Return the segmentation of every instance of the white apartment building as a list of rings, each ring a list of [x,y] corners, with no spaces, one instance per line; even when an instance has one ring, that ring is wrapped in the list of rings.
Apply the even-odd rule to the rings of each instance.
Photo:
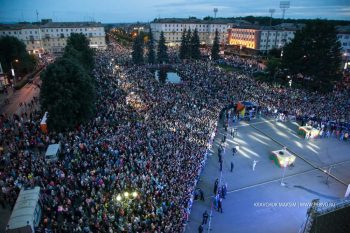
[[[16,37],[24,43],[28,52],[36,54],[47,52],[52,53],[62,53],[67,43],[67,39],[71,33],[82,33],[89,39],[91,48],[100,49],[105,49],[106,47],[104,28],[101,23],[89,22],[53,22],[50,20],[42,20],[42,22],[34,24],[29,23],[19,24],[0,24],[0,36],[12,36]]]
[[[274,48],[281,48],[286,44],[292,41],[293,38],[296,31],[301,29],[305,25],[299,24],[298,25],[292,24],[283,24],[275,26],[270,27],[262,26],[245,26],[241,27],[239,26],[228,29],[228,45],[234,45],[239,46],[242,48],[247,48],[263,52],[270,50]]]
[[[350,26],[341,26],[337,27],[337,36],[339,43],[340,41],[341,47],[341,51],[343,54],[344,55],[348,57],[350,56]]]
[[[163,30],[167,46],[173,46],[180,45],[184,29],[189,30],[189,28],[192,32],[197,29],[201,44],[212,45],[215,37],[215,31],[218,30],[219,34],[219,40],[221,44],[225,44],[227,40],[227,29],[232,25],[228,21],[224,20],[210,20],[190,19],[171,18],[167,19],[157,19],[152,22],[150,26],[152,30],[154,38],[157,43]]]

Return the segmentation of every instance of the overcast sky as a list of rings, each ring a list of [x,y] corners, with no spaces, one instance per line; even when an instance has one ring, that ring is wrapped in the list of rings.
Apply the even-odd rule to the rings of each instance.
[[[272,17],[282,17],[282,13],[279,8],[280,0],[257,0],[253,1],[243,0],[129,0],[125,1],[117,0],[0,0],[0,22],[36,21],[36,9],[39,14],[39,19],[44,18],[50,18],[56,21],[89,21],[93,20],[105,23],[114,22],[134,22],[138,21],[145,22],[151,21],[155,18],[178,17],[180,18],[192,16],[202,18],[209,15],[213,17],[213,8],[218,8],[217,17],[235,17],[251,15],[258,16],[269,16],[268,9],[273,8],[277,10]],[[290,0],[290,7],[286,12],[286,18],[320,18],[350,20],[350,0]]]

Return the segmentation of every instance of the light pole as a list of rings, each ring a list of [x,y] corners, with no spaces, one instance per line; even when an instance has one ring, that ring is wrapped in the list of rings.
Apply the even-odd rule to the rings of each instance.
[[[14,81],[13,86],[15,82],[15,74],[13,66],[13,62],[14,62],[18,63],[19,61],[20,60],[16,59],[10,62],[11,68],[11,73],[13,77],[13,83]]]
[[[280,182],[281,186],[285,186],[287,184],[283,182],[284,180],[286,169],[289,164],[289,162],[290,158],[288,157],[286,161],[285,159],[284,167],[283,176],[282,174],[281,184]],[[285,146],[283,150],[286,152],[286,149]]]
[[[328,186],[329,182],[329,178],[331,173],[331,169],[334,167],[331,165],[328,170],[329,171],[325,170],[324,171],[327,175],[325,182],[325,184],[327,184]]]
[[[121,206],[124,208],[127,208],[130,202],[131,201],[137,198],[140,195],[135,191],[134,191],[130,193],[126,191],[124,193],[120,194],[115,194],[112,198],[116,205]]]

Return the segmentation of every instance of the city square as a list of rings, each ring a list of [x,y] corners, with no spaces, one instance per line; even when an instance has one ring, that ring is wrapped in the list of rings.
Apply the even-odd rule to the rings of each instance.
[[[223,135],[228,133],[223,130],[219,133],[208,158],[207,163],[201,175],[198,187],[205,191],[205,202],[198,200],[194,202],[186,232],[197,232],[197,225],[202,222],[202,215],[205,210],[213,212],[209,231],[205,228],[205,232],[302,232],[308,206],[313,199],[318,199],[326,205],[334,205],[334,201],[344,196],[350,178],[347,172],[350,161],[348,155],[348,145],[333,139],[306,140],[297,135],[297,127],[295,123],[284,123],[278,122],[274,119],[257,119],[250,122],[240,122],[230,126],[238,128],[238,135],[233,138],[229,135],[227,139],[226,151],[223,156],[223,171],[220,175],[217,151],[217,145],[221,142]],[[281,185],[284,169],[279,167],[270,159],[271,151],[285,147],[298,155],[294,167],[286,169],[284,178],[285,186]],[[223,202],[223,214],[211,208],[210,196],[213,196],[213,188],[216,177],[220,179],[222,184],[227,184],[228,188],[227,195]],[[240,146],[236,155],[232,157],[232,147]],[[254,172],[252,168],[254,159],[258,161]],[[330,167],[332,167],[330,173],[337,179],[329,178],[328,173]],[[230,171],[230,161],[234,162],[233,172]]]
[[[0,232],[11,233],[216,233],[295,233],[350,233],[350,17],[347,4],[341,1],[306,3],[302,1],[264,1],[253,4],[241,1],[234,4],[217,1],[154,1],[147,3],[137,0],[122,4],[107,0],[103,4],[95,0],[67,2],[50,0],[44,5],[37,0],[13,2],[6,0],[1,3],[0,30]]]

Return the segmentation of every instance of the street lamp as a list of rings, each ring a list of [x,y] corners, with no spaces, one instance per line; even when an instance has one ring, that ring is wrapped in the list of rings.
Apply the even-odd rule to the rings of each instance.
[[[284,169],[281,181],[281,186],[286,186],[286,183],[283,182],[284,180],[286,169],[289,164],[290,160],[289,156],[284,162]],[[287,148],[285,147],[283,149],[285,153],[287,150]]]
[[[13,64],[13,62],[18,63],[19,61],[20,60],[16,59],[10,62],[11,68],[11,73],[13,77],[13,81],[15,82],[15,74]]]

